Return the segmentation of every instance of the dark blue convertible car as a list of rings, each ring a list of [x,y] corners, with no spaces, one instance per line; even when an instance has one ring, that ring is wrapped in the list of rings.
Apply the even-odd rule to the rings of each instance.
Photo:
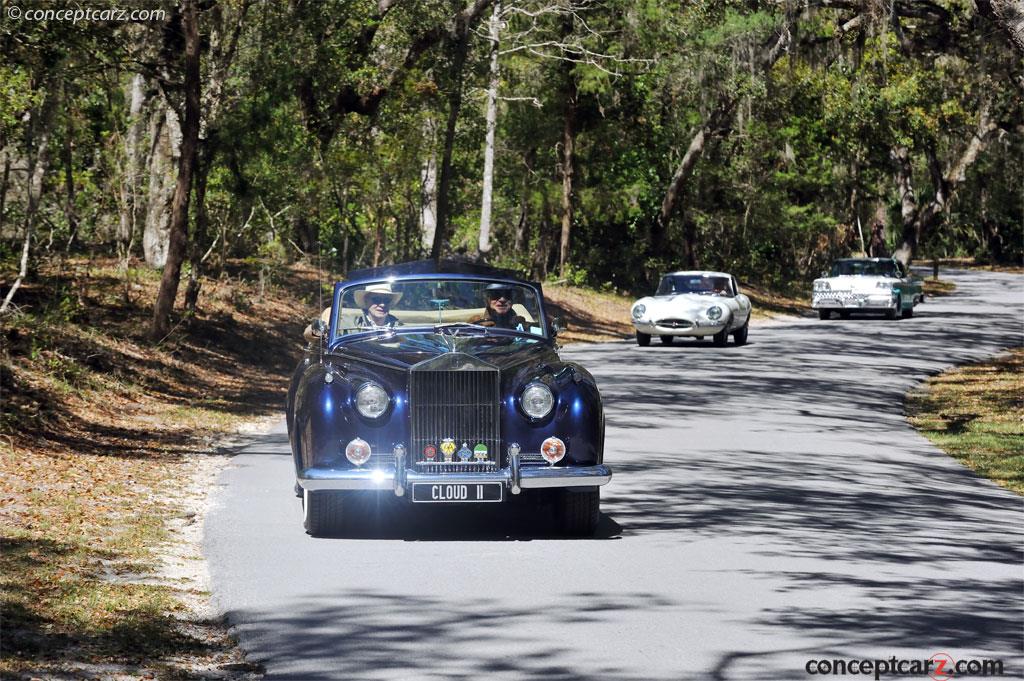
[[[359,523],[351,502],[366,494],[389,495],[409,504],[514,504],[519,508],[553,505],[559,529],[567,534],[592,535],[599,518],[599,488],[610,480],[612,472],[603,462],[604,420],[600,393],[591,374],[579,364],[561,361],[555,349],[556,324],[546,316],[541,286],[500,270],[468,263],[424,261],[351,273],[351,280],[335,284],[331,308],[311,326],[313,339],[292,380],[287,403],[287,423],[307,531],[314,536],[337,534],[348,523]]]

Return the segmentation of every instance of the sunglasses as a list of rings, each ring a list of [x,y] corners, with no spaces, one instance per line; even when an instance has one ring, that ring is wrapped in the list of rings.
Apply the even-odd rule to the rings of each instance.
[[[512,292],[508,291],[493,291],[488,293],[488,298],[492,300],[502,299],[503,298],[507,300],[512,300],[513,296]]]
[[[391,301],[391,296],[372,296],[366,298],[368,305],[380,305],[389,306]]]

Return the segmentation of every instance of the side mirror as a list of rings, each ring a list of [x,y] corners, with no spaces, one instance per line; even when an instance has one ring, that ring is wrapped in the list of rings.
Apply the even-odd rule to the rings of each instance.
[[[310,326],[314,338],[322,338],[327,330],[327,325],[322,319],[318,318],[312,322]]]
[[[823,270],[822,272],[821,270],[820,277],[823,278],[827,278],[828,276],[828,272]]]
[[[556,316],[551,319],[550,328],[550,333],[552,337],[556,337],[560,333],[568,328],[568,326],[562,317]]]

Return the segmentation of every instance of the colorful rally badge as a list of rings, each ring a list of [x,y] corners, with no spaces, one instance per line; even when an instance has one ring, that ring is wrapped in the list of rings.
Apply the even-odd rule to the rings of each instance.
[[[443,454],[445,462],[453,462],[453,456],[456,450],[456,446],[454,440],[451,438],[445,438],[442,442],[440,448]]]
[[[437,450],[436,446],[432,444],[429,444],[424,447],[423,454],[425,459],[429,461],[435,461],[437,457]]]
[[[471,459],[472,455],[471,451],[468,447],[468,443],[463,443],[462,448],[458,452],[458,456],[460,461],[467,462]]]
[[[487,446],[482,443],[478,443],[474,448],[473,453],[473,457],[478,461],[484,461],[487,459],[488,451]]]

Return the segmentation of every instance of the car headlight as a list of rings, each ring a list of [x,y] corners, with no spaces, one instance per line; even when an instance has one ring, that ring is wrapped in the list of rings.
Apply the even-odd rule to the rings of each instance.
[[[633,307],[632,314],[633,318],[638,320],[643,318],[644,314],[645,316],[646,308],[644,304],[638,304]]]
[[[891,290],[893,287],[892,282],[884,281],[877,281],[876,284],[876,288]]]
[[[363,416],[367,418],[374,419],[380,416],[387,410],[390,400],[386,391],[379,385],[375,383],[366,383],[356,392],[356,407],[358,412]]]
[[[554,405],[554,397],[549,387],[542,383],[535,382],[528,385],[523,391],[520,401],[523,410],[529,417],[537,419],[542,418],[550,413]]]
[[[814,291],[830,291],[831,289],[830,284],[826,281],[814,281]]]
[[[721,318],[723,312],[721,307],[716,305],[709,308],[706,313],[708,319],[713,320],[717,320]]]

